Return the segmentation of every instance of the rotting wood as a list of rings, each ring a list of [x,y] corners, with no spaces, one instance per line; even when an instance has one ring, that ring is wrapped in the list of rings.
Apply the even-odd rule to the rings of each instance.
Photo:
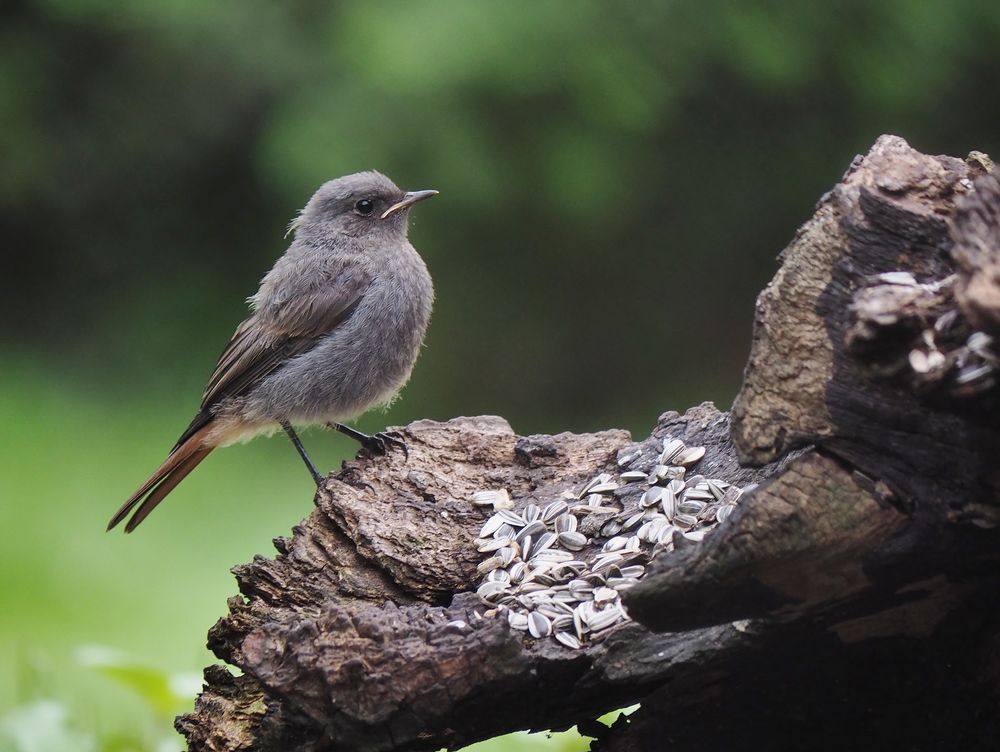
[[[888,748],[894,738],[909,749],[971,749],[997,731],[995,700],[1000,672],[996,562],[998,507],[996,385],[985,379],[974,393],[954,389],[960,351],[972,334],[995,334],[1000,185],[982,154],[966,160],[921,155],[896,137],[882,137],[822,202],[782,256],[782,267],[758,301],[753,348],[733,419],[708,405],[662,416],[649,437],[634,445],[625,431],[518,437],[501,418],[483,417],[407,425],[410,460],[395,455],[351,461],[317,494],[317,509],[288,537],[275,540],[280,555],[235,568],[241,594],[209,635],[213,651],[245,674],[210,668],[195,710],[177,721],[193,750],[412,750],[454,747],[519,728],[562,728],[638,700],[644,705],[633,718],[601,733],[595,748],[607,750],[783,749],[809,733],[804,749]],[[486,610],[474,593],[480,556],[472,543],[487,513],[468,502],[474,490],[506,487],[517,507],[550,500],[605,470],[613,471],[619,452],[640,450],[648,463],[666,435],[708,448],[696,471],[742,485],[757,484],[730,519],[702,543],[656,558],[643,582],[623,597],[636,621],[577,651],[509,629],[505,619],[477,616]],[[933,344],[952,365],[936,382],[916,373],[930,349],[923,331],[946,313],[958,329]],[[980,336],[984,363],[996,350]],[[916,287],[890,276],[909,271]]]

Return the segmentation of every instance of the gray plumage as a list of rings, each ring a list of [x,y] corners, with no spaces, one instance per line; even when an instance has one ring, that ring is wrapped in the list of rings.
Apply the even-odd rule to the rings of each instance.
[[[167,460],[110,520],[110,530],[143,501],[125,529],[130,532],[211,450],[292,424],[340,423],[392,398],[408,379],[423,341],[433,302],[433,286],[426,265],[407,239],[408,215],[411,205],[436,193],[430,190],[404,194],[391,180],[378,172],[364,172],[336,179],[321,186],[290,226],[294,241],[263,279],[257,293],[249,299],[253,313],[239,326],[223,352],[205,390],[200,412],[181,436]]]

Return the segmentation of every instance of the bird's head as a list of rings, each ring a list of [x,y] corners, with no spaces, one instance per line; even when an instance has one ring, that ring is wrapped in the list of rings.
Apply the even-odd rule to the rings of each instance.
[[[289,231],[298,234],[318,232],[323,234],[338,233],[356,237],[371,235],[378,236],[406,236],[409,210],[416,203],[437,194],[436,189],[405,192],[399,188],[387,176],[375,171],[367,171],[338,178],[324,183],[311,198],[299,215],[290,224]]]

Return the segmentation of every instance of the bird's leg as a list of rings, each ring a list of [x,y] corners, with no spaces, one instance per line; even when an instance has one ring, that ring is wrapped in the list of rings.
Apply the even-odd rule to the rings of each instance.
[[[372,435],[368,435],[350,427],[339,423],[331,422],[326,424],[331,428],[357,441],[366,449],[373,454],[382,455],[386,453],[389,446],[396,446],[404,452],[404,456],[408,459],[408,448],[400,433],[393,431],[376,433]]]
[[[322,485],[323,478],[312,461],[298,436],[288,421],[281,421],[280,424],[287,434],[304,462],[309,470],[318,488]]]

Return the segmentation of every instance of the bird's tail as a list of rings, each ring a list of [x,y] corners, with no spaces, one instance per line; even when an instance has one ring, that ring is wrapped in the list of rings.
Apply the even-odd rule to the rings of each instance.
[[[174,449],[163,463],[150,477],[122,506],[111,519],[107,527],[109,531],[122,522],[138,503],[139,507],[126,525],[125,532],[131,533],[178,484],[203,460],[211,453],[215,446],[206,445],[203,440],[209,425],[206,425],[188,437]]]

